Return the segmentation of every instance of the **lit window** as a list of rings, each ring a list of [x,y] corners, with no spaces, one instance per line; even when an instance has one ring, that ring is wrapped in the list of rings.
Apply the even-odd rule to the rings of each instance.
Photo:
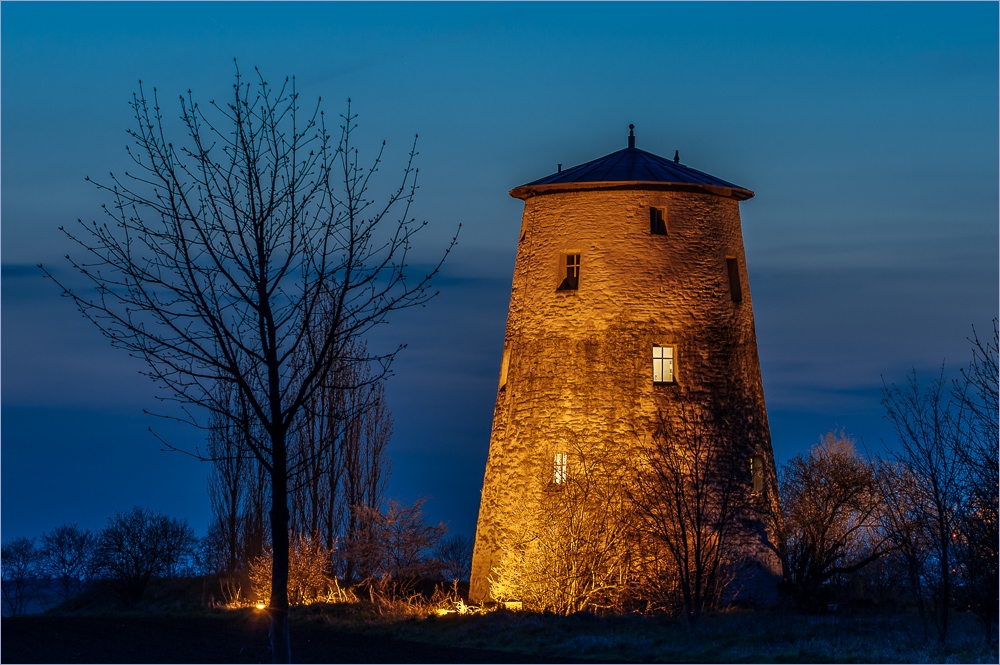
[[[565,254],[563,263],[564,267],[564,277],[557,290],[577,290],[579,283],[581,256],[580,254]]]
[[[669,346],[653,346],[653,379],[654,383],[670,383],[674,382],[674,348]]]
[[[663,208],[650,207],[650,233],[654,235],[667,235],[667,231],[665,211]]]
[[[742,296],[738,260],[734,257],[727,257],[726,261],[731,298],[733,302],[741,302]]]
[[[498,389],[504,388],[506,384],[510,358],[510,349],[509,344],[505,344],[502,357],[500,377]]]
[[[567,479],[567,453],[557,453],[554,455],[553,474],[553,484],[564,484]]]
[[[750,467],[752,483],[752,490],[755,494],[763,491],[764,482],[763,471],[764,460],[763,456],[757,455],[750,456]]]

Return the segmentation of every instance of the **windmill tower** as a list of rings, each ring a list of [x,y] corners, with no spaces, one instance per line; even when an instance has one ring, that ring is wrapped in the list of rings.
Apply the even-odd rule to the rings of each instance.
[[[470,593],[473,603],[490,598],[490,572],[502,561],[504,550],[526,530],[547,520],[546,500],[574,471],[574,456],[596,457],[647,446],[658,423],[684,417],[691,405],[704,412],[723,410],[741,420],[742,434],[731,442],[738,454],[746,457],[748,481],[757,489],[774,486],[774,466],[762,386],[738,203],[754,196],[751,191],[681,164],[677,153],[671,161],[637,148],[631,124],[627,148],[512,189],[510,195],[525,202],[519,239],[491,439],[475,541]],[[764,546],[754,556],[772,574],[778,563]]]

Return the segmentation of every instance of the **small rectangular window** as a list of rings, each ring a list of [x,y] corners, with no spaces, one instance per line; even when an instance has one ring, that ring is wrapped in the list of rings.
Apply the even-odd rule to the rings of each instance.
[[[674,348],[669,346],[653,346],[653,379],[654,383],[670,383],[674,382]]]
[[[750,456],[750,467],[752,483],[752,491],[756,494],[763,491],[764,483],[764,471],[763,467],[764,463],[763,456],[757,455]]]
[[[558,485],[566,483],[567,478],[567,453],[557,453],[554,455],[553,474],[553,483]]]
[[[504,388],[506,384],[510,358],[510,349],[509,344],[505,344],[503,351],[499,384],[498,389]]]
[[[667,235],[667,231],[665,209],[652,207],[650,209],[650,233],[654,235]]]
[[[580,272],[581,258],[581,254],[565,254],[563,260],[564,270],[563,274],[564,278],[557,289],[561,291],[568,290],[578,290]]]
[[[727,257],[726,260],[731,298],[733,302],[742,302],[742,295],[738,259],[734,257]]]

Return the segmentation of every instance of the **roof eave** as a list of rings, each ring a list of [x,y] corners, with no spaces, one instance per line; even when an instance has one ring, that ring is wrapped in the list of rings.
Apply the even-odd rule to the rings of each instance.
[[[697,183],[681,183],[646,181],[596,181],[589,182],[555,183],[535,185],[523,185],[510,190],[510,196],[520,199],[525,200],[534,196],[556,193],[585,191],[590,190],[607,190],[636,189],[670,191],[684,191],[708,193],[741,201],[754,197],[754,191],[739,187],[726,187]]]

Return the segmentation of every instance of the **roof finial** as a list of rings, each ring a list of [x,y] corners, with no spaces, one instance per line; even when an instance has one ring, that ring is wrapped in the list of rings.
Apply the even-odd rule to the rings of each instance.
[[[675,153],[673,161],[676,163],[679,163],[679,150],[675,150]]]
[[[635,146],[634,123],[629,125],[630,133],[628,139],[628,148],[633,149],[635,148]]]

